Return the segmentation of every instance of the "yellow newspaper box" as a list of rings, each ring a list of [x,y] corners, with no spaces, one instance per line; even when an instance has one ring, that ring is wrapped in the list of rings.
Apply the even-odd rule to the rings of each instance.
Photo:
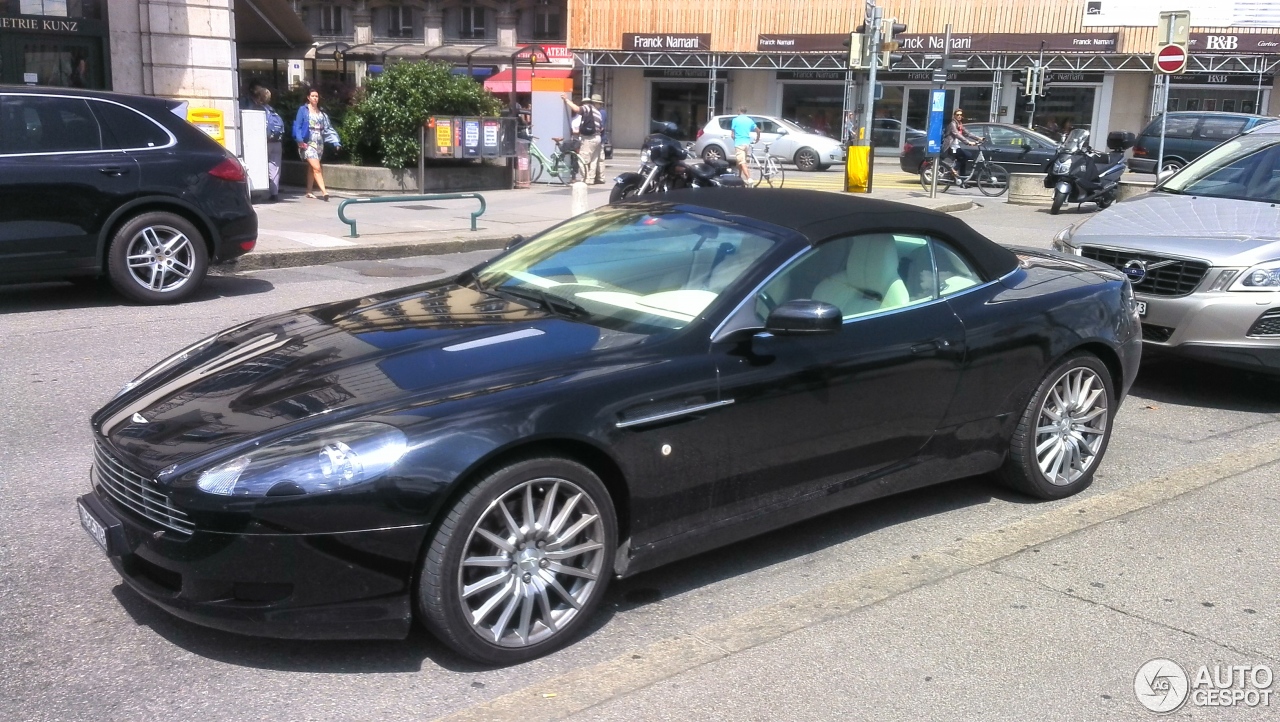
[[[219,143],[225,145],[225,130],[224,115],[221,110],[210,108],[189,108],[186,120],[207,134]]]

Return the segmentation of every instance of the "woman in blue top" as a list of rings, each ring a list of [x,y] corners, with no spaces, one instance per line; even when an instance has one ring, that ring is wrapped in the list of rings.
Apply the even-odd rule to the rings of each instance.
[[[316,198],[312,192],[313,184],[318,184],[323,200],[328,201],[329,197],[324,181],[321,166],[321,161],[325,143],[332,144],[336,150],[341,148],[340,140],[327,114],[319,108],[320,95],[318,90],[312,88],[308,94],[308,103],[299,108],[293,126],[293,134],[301,156],[309,164],[311,172],[307,175],[306,190],[306,198]]]

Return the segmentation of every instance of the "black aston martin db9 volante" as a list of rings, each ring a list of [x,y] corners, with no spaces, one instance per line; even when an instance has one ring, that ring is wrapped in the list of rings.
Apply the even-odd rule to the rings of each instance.
[[[402,638],[415,618],[456,651],[486,663],[516,663],[560,647],[585,625],[613,576],[625,576],[857,502],[989,471],[1030,496],[1057,500],[1089,485],[1106,449],[1114,416],[1137,371],[1142,337],[1129,282],[1115,270],[1086,259],[996,245],[953,217],[893,203],[814,192],[700,189],[607,207],[571,219],[454,278],[261,318],[200,341],[140,375],[92,418],[95,448],[92,491],[79,499],[80,520],[133,590],[181,618],[229,631],[290,638]]]

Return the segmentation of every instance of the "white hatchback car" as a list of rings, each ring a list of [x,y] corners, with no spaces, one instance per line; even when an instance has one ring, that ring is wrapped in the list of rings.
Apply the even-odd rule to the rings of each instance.
[[[770,145],[769,154],[782,161],[794,163],[799,170],[824,170],[831,164],[843,162],[845,158],[845,149],[838,140],[812,132],[788,120],[769,116],[749,115],[761,131],[761,144]],[[704,127],[698,131],[693,151],[706,160],[732,158],[733,150],[731,123],[735,115],[713,116]]]

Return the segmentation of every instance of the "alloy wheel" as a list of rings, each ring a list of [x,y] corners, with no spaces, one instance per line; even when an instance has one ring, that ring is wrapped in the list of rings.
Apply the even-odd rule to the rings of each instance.
[[[191,239],[181,231],[171,226],[163,225],[150,225],[141,229],[130,239],[126,251],[126,261],[130,275],[139,286],[155,292],[166,293],[176,291],[190,280],[196,265],[196,253]]]
[[[486,641],[505,647],[525,647],[545,641],[569,624],[580,612],[605,573],[605,527],[599,510],[589,494],[572,482],[558,478],[538,478],[517,485],[492,502],[475,523],[464,546],[457,581],[459,597],[472,630]]]
[[[1066,486],[1081,478],[1093,465],[1105,440],[1108,420],[1107,393],[1102,380],[1092,368],[1078,367],[1071,369],[1061,376],[1048,393],[1040,408],[1035,435],[1035,452],[1037,465],[1046,480],[1057,486]]]

